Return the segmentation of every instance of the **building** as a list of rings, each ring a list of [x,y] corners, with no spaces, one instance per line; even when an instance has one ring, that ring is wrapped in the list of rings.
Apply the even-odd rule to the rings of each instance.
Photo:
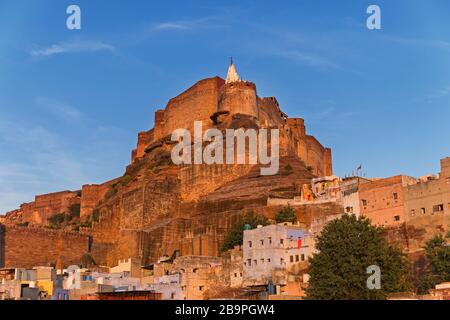
[[[126,292],[101,292],[94,294],[87,295],[81,296],[81,300],[162,300],[162,294],[151,291],[128,291]]]
[[[345,178],[341,181],[340,186],[340,194],[343,208],[345,213],[354,214],[359,217],[361,213],[360,200],[360,195],[359,190],[361,185],[365,183],[370,182],[370,180],[360,177],[348,177],[350,178]]]
[[[398,226],[406,221],[405,208],[405,187],[416,182],[414,178],[403,175],[396,176],[382,179],[378,179],[365,183],[359,185],[360,211],[361,215],[370,219],[373,224],[385,227]]]
[[[157,292],[162,294],[162,300],[184,300],[185,296],[181,284],[181,273],[175,273],[177,274],[165,275],[153,278],[153,283],[147,285],[147,290]]]
[[[430,294],[433,300],[450,300],[450,282],[444,282],[446,283],[442,283],[435,286],[435,289],[430,290]]]
[[[441,160],[441,171],[439,175],[428,176],[420,178],[417,183],[406,186],[405,205],[405,209],[408,220],[414,220],[414,219],[427,216],[428,217],[443,215],[450,216],[450,157],[446,158]]]
[[[300,227],[288,224],[277,224],[244,231],[243,248],[243,259],[244,263],[243,274],[243,282],[244,286],[258,286],[271,284],[284,286],[288,283],[289,273],[296,274],[296,267],[307,264],[308,258],[312,255],[314,248],[313,242],[307,231]]]
[[[119,260],[118,265],[110,268],[109,274],[110,273],[120,273],[124,272],[128,273],[131,277],[136,278],[140,278],[141,276],[141,269],[140,260],[135,258],[128,258],[130,259]]]

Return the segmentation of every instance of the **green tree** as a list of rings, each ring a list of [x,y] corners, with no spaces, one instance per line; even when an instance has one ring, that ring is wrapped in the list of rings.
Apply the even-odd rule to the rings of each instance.
[[[429,289],[434,288],[436,284],[450,281],[450,246],[447,244],[445,239],[440,235],[436,235],[435,237],[427,241],[424,248],[425,250],[425,255],[427,262],[427,266],[424,274],[420,277],[418,289],[418,293],[423,294],[427,293]]]
[[[277,223],[289,222],[293,222],[296,220],[296,216],[295,211],[289,204],[287,207],[285,207],[280,211],[276,214],[275,219]]]
[[[261,215],[248,214],[241,221],[233,225],[229,230],[225,237],[225,239],[221,249],[222,252],[232,249],[236,246],[243,244],[243,234],[244,230],[249,229],[253,229],[260,225],[264,226],[268,224],[267,218]]]
[[[407,260],[404,254],[399,250],[389,245],[385,239],[383,229],[371,225],[369,220],[365,218],[358,219],[355,215],[345,215],[341,218],[333,221],[326,225],[320,236],[317,237],[316,247],[318,251],[310,260],[310,279],[307,294],[308,299],[352,300],[385,299],[388,293],[393,292],[406,291],[410,289],[410,284]],[[370,290],[367,286],[367,280],[372,274],[367,274],[367,268],[373,265],[379,266],[381,273],[381,289],[374,289]]]

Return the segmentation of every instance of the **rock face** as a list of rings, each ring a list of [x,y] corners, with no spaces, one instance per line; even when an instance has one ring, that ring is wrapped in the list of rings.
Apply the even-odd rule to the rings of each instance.
[[[85,185],[75,198],[80,207],[80,221],[90,222],[81,225],[80,232],[90,237],[89,250],[98,265],[114,265],[119,259],[138,258],[145,264],[155,261],[158,257],[171,254],[178,249],[182,255],[196,255],[217,256],[225,234],[231,225],[247,214],[258,213],[274,218],[274,207],[267,207],[267,197],[290,198],[299,194],[302,184],[307,183],[314,177],[332,174],[331,150],[322,146],[315,138],[306,134],[304,120],[299,118],[289,118],[281,111],[275,98],[262,98],[257,95],[255,84],[240,80],[234,75],[230,75],[227,82],[218,77],[201,80],[189,89],[169,101],[165,109],[156,111],[154,128],[138,134],[137,148],[132,151],[131,163],[122,177],[101,185]],[[195,121],[202,121],[202,131],[213,128],[223,132],[227,129],[279,129],[280,146],[279,172],[271,176],[260,175],[260,165],[240,164],[211,164],[174,165],[171,160],[171,152],[174,145],[170,136],[175,129],[183,128],[193,132]],[[6,216],[6,226],[27,222],[36,225],[45,224],[49,214],[67,212],[61,209],[65,202],[50,213],[31,215],[23,208]],[[298,208],[297,213],[300,221],[311,223],[311,216],[323,214],[335,214],[339,209],[332,206]],[[16,263],[6,257],[10,265]],[[6,247],[11,246],[6,237]],[[33,228],[28,228],[29,232],[35,232]],[[37,201],[30,206],[38,206]]]

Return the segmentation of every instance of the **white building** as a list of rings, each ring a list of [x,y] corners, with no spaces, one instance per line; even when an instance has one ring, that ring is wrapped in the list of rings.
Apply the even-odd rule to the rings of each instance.
[[[286,272],[303,262],[306,262],[313,252],[314,248],[313,240],[305,229],[299,227],[291,224],[277,224],[244,231],[243,248],[243,275],[244,285],[248,286],[265,285],[270,282],[275,283],[279,282],[286,274]]]
[[[184,300],[184,295],[181,284],[180,273],[175,273],[177,274],[165,275],[154,278],[154,284],[147,284],[146,290],[152,290],[156,292],[162,293],[162,300]]]

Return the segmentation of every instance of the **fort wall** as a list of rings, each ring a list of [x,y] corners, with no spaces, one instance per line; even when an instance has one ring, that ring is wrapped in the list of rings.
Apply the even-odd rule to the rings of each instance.
[[[89,251],[89,237],[76,232],[69,232],[53,230],[42,228],[29,228],[6,226],[4,229],[4,233],[3,237],[4,241],[4,267],[9,268],[19,267],[24,268],[31,268],[37,266],[47,266],[52,263],[58,268],[62,268],[74,264],[79,264],[83,254]]]
[[[221,88],[221,92],[219,100],[218,111],[221,112],[229,112],[230,115],[241,114],[251,116],[258,120],[259,115],[257,103],[256,85],[250,82],[238,81],[240,82],[235,82],[226,84]]]
[[[194,121],[202,121],[205,130],[212,126],[212,122],[210,118],[212,114],[216,112],[218,108],[218,100],[220,88],[224,85],[224,80],[218,77],[200,80],[193,86],[181,94],[169,101],[165,109],[156,113],[155,118],[154,141],[158,140],[172,134],[174,130],[182,128],[193,131]]]
[[[80,207],[80,219],[83,221],[90,215],[92,214],[94,209],[99,205],[99,203],[104,197],[107,192],[111,187],[119,179],[115,179],[101,184],[97,184],[85,185],[82,187]]]
[[[35,196],[35,202],[26,203],[22,204],[19,209],[6,214],[6,219],[8,223],[14,224],[27,222],[32,224],[41,225],[48,225],[48,220],[53,214],[68,213],[71,206],[76,204],[80,204],[81,200],[79,192],[67,191]]]

